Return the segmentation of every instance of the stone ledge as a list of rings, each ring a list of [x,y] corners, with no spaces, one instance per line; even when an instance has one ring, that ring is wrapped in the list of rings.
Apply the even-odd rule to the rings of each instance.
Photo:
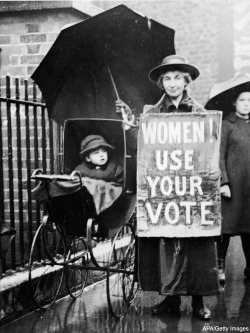
[[[72,0],[74,1],[21,1],[23,2],[15,1],[5,1],[1,6],[0,12],[17,11],[37,10],[50,9],[66,9],[71,8],[79,11],[87,15],[92,16],[102,13],[104,10],[101,8],[89,3],[87,3],[83,1],[76,1]]]
[[[28,269],[23,271],[14,273],[13,275],[7,276],[0,280],[0,327],[36,309],[31,295],[30,290],[28,279]],[[105,242],[97,245],[93,250],[94,255],[97,260],[104,261],[108,261],[108,257],[110,249],[110,242]],[[87,287],[99,281],[104,279],[106,272],[93,270],[90,270],[86,286]],[[63,297],[68,294],[65,281],[65,276],[63,281],[58,299]],[[122,247],[127,246],[128,242],[126,236],[122,240],[118,241],[117,246]],[[55,267],[55,271],[59,269]]]

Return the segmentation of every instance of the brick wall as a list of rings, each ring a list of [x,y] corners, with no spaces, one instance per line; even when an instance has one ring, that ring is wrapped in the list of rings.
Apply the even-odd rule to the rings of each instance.
[[[248,0],[243,0],[239,2],[239,1],[234,0],[234,46],[235,50],[234,67],[236,72],[244,72],[250,75],[250,33],[249,35],[250,27],[250,4]]]
[[[231,1],[223,0],[203,0],[199,1],[193,0],[168,0],[164,1],[124,1],[123,4],[165,25],[175,29],[175,41],[176,53],[182,54],[186,56],[188,60],[199,68],[201,73],[200,78],[193,84],[192,91],[192,95],[199,101],[204,104],[207,100],[211,88],[214,83],[230,78],[233,74],[233,58],[234,54],[233,47],[233,9]],[[95,5],[108,9],[118,5],[118,1],[94,1]]]
[[[176,30],[175,42],[176,52],[186,55],[191,62],[200,68],[201,76],[193,86],[192,93],[200,102],[205,103],[212,85],[217,82],[230,78],[235,72],[240,71],[250,72],[250,61],[249,36],[248,32],[250,21],[250,5],[248,0],[239,1],[235,0],[204,0],[200,1],[192,0],[167,0],[163,1],[123,1],[125,5],[155,20]],[[82,20],[88,16],[78,11],[66,9],[48,10],[38,10],[15,13],[11,12],[0,13],[0,46],[2,50],[2,66],[1,75],[8,73],[23,78],[31,75],[56,38],[58,33],[64,25]],[[118,5],[123,2],[113,1],[91,1],[97,6],[107,9]]]
[[[244,14],[244,21],[247,17],[247,0],[243,0],[244,6],[235,1],[221,0],[200,1],[192,0],[169,0],[165,1],[128,1],[122,2],[127,6],[163,24],[175,29],[176,33],[175,38],[176,52],[187,56],[190,62],[199,67],[201,74],[200,78],[193,84],[192,93],[200,102],[205,103],[213,84],[231,77],[234,73],[234,63],[237,69],[240,68],[241,58],[237,57],[234,62],[234,45],[238,49],[237,54],[242,53],[242,48],[234,40],[233,10],[237,7],[234,18],[242,21],[242,9]],[[82,20],[88,16],[75,10],[63,9],[38,10],[14,13],[0,13],[1,24],[0,29],[0,43],[2,50],[2,75],[6,73],[23,77],[30,76],[50,47],[61,29],[64,25]],[[96,5],[106,10],[122,3],[117,1],[92,1]],[[246,50],[247,36],[240,38],[244,44]]]
[[[37,66],[41,61],[52,45],[60,31],[65,25],[78,22],[87,18],[87,15],[71,9],[52,9],[50,10],[46,10],[18,12],[10,12],[0,13],[0,19],[1,23],[0,28],[0,44],[2,57],[1,76],[5,76],[8,72],[12,76],[18,76],[21,78],[29,77],[34,71]]]

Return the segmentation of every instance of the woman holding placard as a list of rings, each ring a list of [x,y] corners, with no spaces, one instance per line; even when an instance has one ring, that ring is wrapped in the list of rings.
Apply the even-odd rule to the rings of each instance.
[[[171,238],[139,237],[139,270],[140,284],[143,290],[157,291],[162,295],[166,296],[164,300],[153,308],[153,314],[176,313],[180,312],[181,299],[180,295],[188,295],[192,296],[192,306],[194,316],[205,321],[211,317],[211,311],[203,304],[203,296],[217,295],[219,289],[217,275],[215,248],[213,237]],[[153,105],[146,105],[144,108],[144,113],[148,113],[205,112],[204,108],[194,99],[188,93],[188,85],[199,76],[199,70],[194,66],[189,64],[185,57],[177,55],[172,55],[163,59],[162,63],[150,71],[149,75],[149,79],[158,85],[159,88],[163,90],[164,94],[157,104]],[[119,100],[116,103],[116,111],[121,113],[121,108],[125,109],[127,114],[132,111],[123,101]]]

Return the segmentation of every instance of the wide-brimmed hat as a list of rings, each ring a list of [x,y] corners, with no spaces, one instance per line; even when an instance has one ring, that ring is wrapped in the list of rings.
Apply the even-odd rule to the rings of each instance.
[[[161,74],[165,73],[168,71],[177,70],[189,73],[190,74],[192,79],[194,80],[198,77],[200,73],[198,69],[194,66],[188,63],[188,61],[186,57],[179,55],[172,55],[165,57],[162,61],[160,65],[152,69],[149,74],[149,79],[153,81],[153,82],[157,82]]]
[[[234,111],[234,107],[233,103],[236,97],[242,92],[246,91],[250,91],[250,77],[243,73],[239,73],[239,74],[232,78],[228,80],[215,84],[212,88],[210,92],[209,99],[205,106],[206,110],[216,110],[223,111],[224,116]]]
[[[86,153],[101,147],[105,147],[109,149],[115,149],[112,145],[108,144],[102,136],[98,135],[90,135],[85,138],[85,139],[81,141],[81,144],[80,155],[86,154]]]

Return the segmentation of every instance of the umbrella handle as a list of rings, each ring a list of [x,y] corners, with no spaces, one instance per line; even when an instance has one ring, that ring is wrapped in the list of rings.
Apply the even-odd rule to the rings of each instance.
[[[131,113],[126,113],[125,108],[123,107],[121,107],[121,111],[124,124],[130,127],[138,127],[139,123],[139,121],[135,119],[135,115]]]
[[[126,112],[125,108],[123,107],[121,107],[122,118],[123,118],[125,125],[129,126],[130,127],[138,127],[138,121],[135,121],[135,115],[131,112]],[[120,99],[116,85],[112,74],[109,66],[107,67],[108,71],[111,81],[114,91],[116,98],[116,100],[120,100]]]

